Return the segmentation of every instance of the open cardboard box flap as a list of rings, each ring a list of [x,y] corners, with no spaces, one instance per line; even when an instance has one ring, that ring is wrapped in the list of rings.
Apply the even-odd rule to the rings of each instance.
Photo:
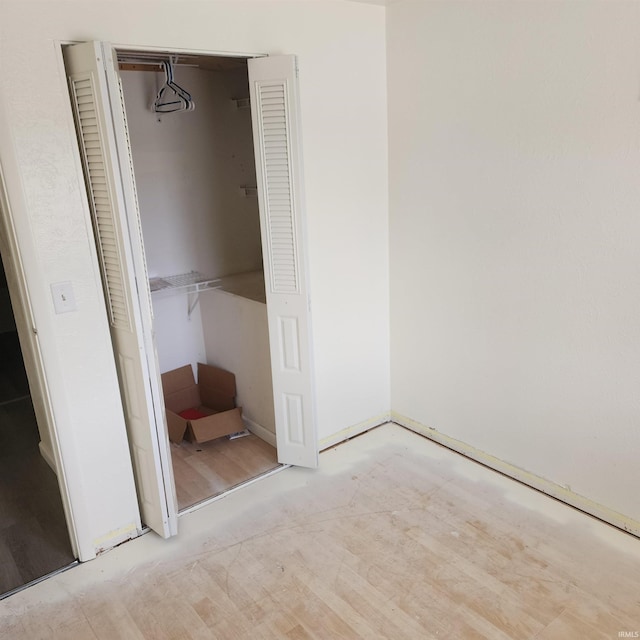
[[[201,443],[245,429],[241,417],[241,409],[235,406],[236,387],[234,374],[214,366],[198,363],[198,384],[195,381],[191,365],[186,365],[161,375],[169,435],[170,441],[180,443],[185,435],[189,440]],[[197,408],[205,417],[188,420],[178,415],[182,410]]]

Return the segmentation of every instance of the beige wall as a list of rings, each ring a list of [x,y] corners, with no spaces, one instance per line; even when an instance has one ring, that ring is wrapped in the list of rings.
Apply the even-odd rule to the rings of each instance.
[[[640,310],[638,256],[640,186],[639,87],[640,4],[627,2],[447,2],[401,2],[387,7],[389,96],[392,408],[400,414],[639,521],[637,452],[640,448]]]
[[[308,207],[309,255],[320,439],[389,409],[387,165],[384,8],[347,2],[222,2],[104,1],[38,2],[5,0],[0,6],[0,155],[7,170],[8,194],[24,204],[15,208],[16,224],[30,286],[76,518],[84,555],[127,534],[137,518],[124,430],[99,277],[60,52],[60,41],[104,40],[122,45],[256,53],[296,53],[299,57],[306,195]],[[72,281],[79,310],[62,315],[54,315],[49,289],[50,282]]]

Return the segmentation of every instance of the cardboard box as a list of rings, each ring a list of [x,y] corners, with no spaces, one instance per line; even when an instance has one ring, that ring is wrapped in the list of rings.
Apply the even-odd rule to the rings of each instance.
[[[235,407],[236,384],[234,374],[214,366],[198,363],[198,384],[195,381],[191,364],[165,373],[161,375],[170,442],[180,443],[186,435],[188,440],[200,443],[241,431],[245,428],[241,418],[241,408]],[[185,412],[186,417],[181,417],[180,412]]]

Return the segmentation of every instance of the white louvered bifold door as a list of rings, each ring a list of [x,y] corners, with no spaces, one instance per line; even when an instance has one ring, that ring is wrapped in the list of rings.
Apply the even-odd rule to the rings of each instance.
[[[295,56],[275,56],[248,60],[252,118],[262,239],[272,370],[278,458],[281,463],[312,467],[318,466],[318,446],[316,434],[309,301],[304,246],[304,222],[297,77],[297,64]]]
[[[151,308],[125,115],[120,83],[111,46],[106,43],[90,42],[66,47],[64,55],[95,236],[115,357],[142,521],[164,538],[177,534],[177,511],[175,490],[159,375],[155,357]]]

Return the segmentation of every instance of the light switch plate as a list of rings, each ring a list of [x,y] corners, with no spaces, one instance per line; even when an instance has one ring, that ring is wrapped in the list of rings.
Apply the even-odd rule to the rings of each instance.
[[[55,311],[58,314],[70,312],[77,309],[72,284],[71,282],[67,281],[65,282],[52,283],[51,288]]]

